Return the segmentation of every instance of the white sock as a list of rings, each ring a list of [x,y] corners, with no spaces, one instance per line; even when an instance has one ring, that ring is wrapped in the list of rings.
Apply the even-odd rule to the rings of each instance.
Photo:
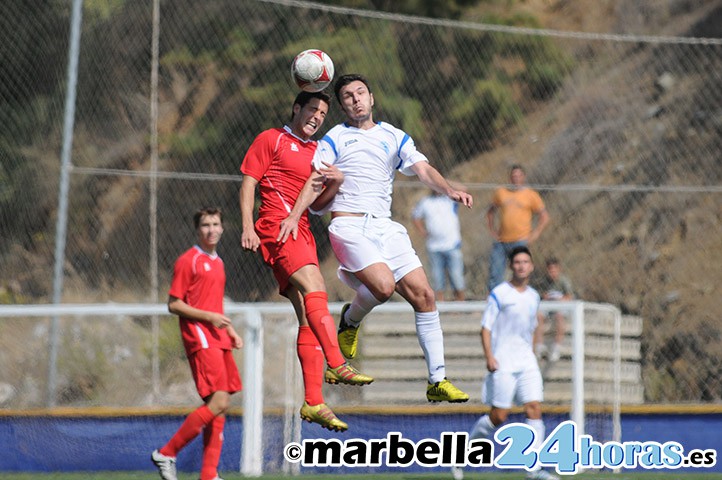
[[[415,312],[415,318],[417,338],[422,349],[426,360],[430,383],[435,383],[443,380],[446,376],[444,356],[443,333],[441,329],[440,320],[438,311],[431,312]]]
[[[492,440],[494,431],[498,428],[491,422],[489,415],[484,415],[478,419],[472,428],[469,435],[469,440],[484,438]]]
[[[535,449],[541,445],[545,438],[545,426],[542,419],[530,419],[526,418],[525,423],[528,425],[534,430],[535,434],[535,440],[531,448]]]
[[[358,327],[365,316],[369,314],[373,308],[384,303],[378,300],[365,285],[362,284],[356,291],[356,294],[352,302],[350,307],[347,311],[345,317],[346,324],[356,328]]]

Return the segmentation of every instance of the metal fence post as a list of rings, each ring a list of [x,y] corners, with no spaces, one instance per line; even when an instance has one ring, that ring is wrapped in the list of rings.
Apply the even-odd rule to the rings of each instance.
[[[60,174],[58,201],[58,215],[56,224],[55,257],[53,280],[53,304],[58,305],[62,300],[68,209],[69,181],[71,166],[71,158],[75,111],[77,82],[82,18],[82,0],[74,0],[72,6],[70,41],[68,56],[67,81]],[[53,315],[51,322],[49,348],[47,392],[47,407],[54,407],[56,403],[57,375],[57,358],[59,347],[59,316]]]
[[[245,313],[246,327],[244,339],[243,398],[243,427],[240,470],[243,475],[249,477],[259,477],[262,473],[262,463],[263,453],[262,446],[263,394],[263,333],[262,318],[259,308],[249,308]]]

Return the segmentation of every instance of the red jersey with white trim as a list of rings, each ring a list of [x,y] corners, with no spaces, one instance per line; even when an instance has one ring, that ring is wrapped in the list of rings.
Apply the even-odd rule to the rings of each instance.
[[[259,218],[277,217],[284,220],[291,211],[302,189],[312,172],[311,162],[317,147],[316,141],[311,140],[305,141],[292,134],[289,126],[282,128],[269,129],[258,135],[248,150],[240,168],[241,172],[245,175],[249,175],[258,181],[261,198],[261,205],[259,209]],[[298,225],[309,228],[308,212],[304,212]]]
[[[176,261],[172,280],[169,295],[182,300],[190,306],[204,310],[223,314],[223,301],[226,278],[223,260],[217,255],[211,255],[205,252],[198,246],[194,246],[181,255]],[[226,330],[218,328],[209,322],[180,317],[179,322],[186,354],[190,355],[198,350],[211,347],[231,350],[232,346],[230,338]]]

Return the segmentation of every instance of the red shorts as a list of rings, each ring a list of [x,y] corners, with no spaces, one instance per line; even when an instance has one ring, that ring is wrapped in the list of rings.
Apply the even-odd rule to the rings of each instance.
[[[261,242],[260,249],[264,261],[270,266],[279,285],[279,293],[283,295],[289,285],[289,278],[302,267],[310,264],[318,266],[318,259],[315,240],[309,227],[299,226],[297,239],[295,241],[291,235],[285,243],[276,242],[280,227],[280,220],[260,218],[254,225]]]
[[[188,358],[193,378],[199,395],[203,399],[218,391],[224,391],[231,394],[239,391],[243,388],[235,360],[231,351],[218,348],[207,348],[198,350],[192,354]]]

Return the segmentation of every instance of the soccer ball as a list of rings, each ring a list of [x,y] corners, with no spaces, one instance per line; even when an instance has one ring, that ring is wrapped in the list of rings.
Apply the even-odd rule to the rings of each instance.
[[[294,58],[291,68],[291,76],[295,83],[303,90],[309,92],[319,92],[328,86],[333,79],[334,73],[334,66],[330,57],[323,51],[316,49],[309,49],[300,53]]]

